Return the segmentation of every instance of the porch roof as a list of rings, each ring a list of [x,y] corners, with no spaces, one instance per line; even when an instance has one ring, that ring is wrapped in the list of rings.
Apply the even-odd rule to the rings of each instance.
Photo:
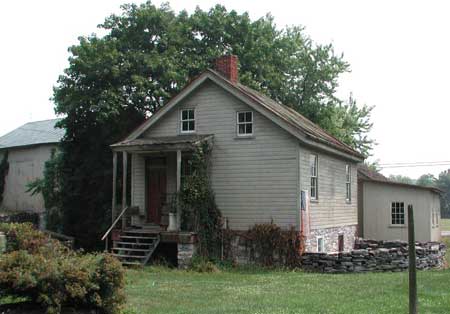
[[[183,135],[163,137],[143,138],[127,140],[111,145],[111,148],[115,151],[139,152],[152,151],[166,151],[189,150],[194,148],[194,146],[203,141],[212,141],[213,135],[211,134],[200,135],[198,134],[193,134],[189,135]]]

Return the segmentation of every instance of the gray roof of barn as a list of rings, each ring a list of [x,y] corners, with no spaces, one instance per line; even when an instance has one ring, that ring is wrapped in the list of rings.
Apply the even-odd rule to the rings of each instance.
[[[4,149],[18,147],[31,146],[36,145],[57,143],[61,140],[65,133],[64,129],[55,128],[55,124],[62,119],[52,119],[50,120],[36,121],[27,123],[16,129],[0,137],[0,149]]]

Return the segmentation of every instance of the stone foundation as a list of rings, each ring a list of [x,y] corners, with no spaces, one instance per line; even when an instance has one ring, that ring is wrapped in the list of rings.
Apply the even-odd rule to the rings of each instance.
[[[315,253],[306,253],[301,258],[301,268],[309,271],[333,273],[364,272],[381,272],[389,271],[394,272],[408,270],[408,243],[400,241],[379,241],[358,239],[355,244],[355,249],[350,252],[346,252],[337,254]],[[416,257],[417,269],[422,270],[443,268],[445,264],[446,245],[434,242],[424,243],[416,242]]]
[[[319,229],[314,229],[310,231],[309,235],[306,236],[305,245],[305,252],[317,252],[317,242],[319,237],[322,237],[324,241],[324,252],[328,253],[339,252],[338,241],[339,235],[343,235],[344,239],[344,246],[343,251],[345,252],[349,251],[353,249],[356,237],[357,227],[356,225],[345,226]]]
[[[178,249],[177,256],[178,264],[178,268],[182,269],[186,269],[190,267],[192,260],[192,259],[195,254],[196,248],[196,244],[192,243],[182,244],[184,243],[178,243],[177,247]]]

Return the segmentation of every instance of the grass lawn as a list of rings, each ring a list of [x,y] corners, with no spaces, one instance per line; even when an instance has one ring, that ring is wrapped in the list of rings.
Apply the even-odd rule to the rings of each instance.
[[[441,230],[444,231],[450,231],[450,219],[442,219],[441,222]]]
[[[128,270],[126,291],[128,299],[126,313],[151,313],[155,314],[186,313],[200,314],[225,313],[279,314],[294,313],[341,313],[345,314],[362,313],[408,313],[408,273],[381,273],[334,275],[284,271],[244,270],[237,271],[231,270],[218,273],[198,273],[161,268],[149,267],[142,270]],[[427,271],[418,273],[418,281],[419,309],[420,313],[450,313],[450,270],[443,271]]]

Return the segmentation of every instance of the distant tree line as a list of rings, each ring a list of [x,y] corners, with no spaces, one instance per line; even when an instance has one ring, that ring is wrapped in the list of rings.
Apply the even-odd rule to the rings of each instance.
[[[441,197],[441,214],[442,218],[450,218],[450,170],[447,170],[440,173],[438,177],[436,177],[432,174],[425,174],[421,175],[418,179],[413,179],[407,176],[397,175],[393,175],[389,176],[389,179],[398,182],[410,184],[414,184],[422,186],[426,186],[439,188],[442,192]]]

